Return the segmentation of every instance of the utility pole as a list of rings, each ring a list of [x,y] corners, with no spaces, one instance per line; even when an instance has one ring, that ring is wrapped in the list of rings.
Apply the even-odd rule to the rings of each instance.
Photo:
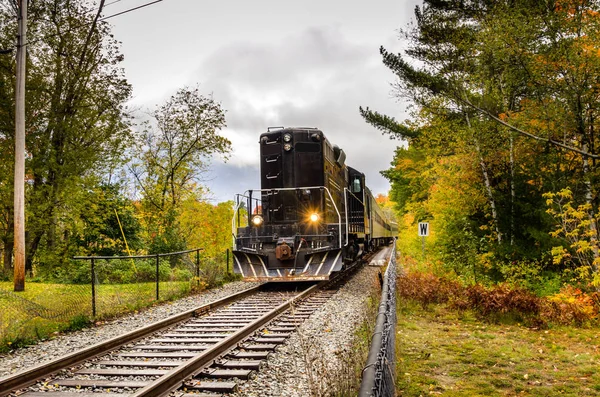
[[[15,162],[14,187],[14,291],[23,291],[25,288],[25,214],[24,201],[25,197],[24,193],[25,175],[25,88],[26,66],[26,54],[27,6],[27,0],[19,0],[18,13],[18,30],[16,64],[15,133]]]

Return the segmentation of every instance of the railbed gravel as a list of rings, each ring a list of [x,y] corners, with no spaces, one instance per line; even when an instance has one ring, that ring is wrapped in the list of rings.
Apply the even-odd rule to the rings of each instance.
[[[226,284],[221,287],[209,290],[174,301],[161,304],[102,323],[102,324],[71,333],[61,334],[54,338],[23,348],[16,349],[0,355],[0,378],[54,359],[72,352],[129,332],[157,321],[211,302],[237,292],[250,288],[259,284],[239,281]]]
[[[238,392],[228,395],[232,397],[248,396],[253,397],[303,397],[317,394],[315,388],[323,389],[324,385],[315,385],[314,381],[323,374],[317,372],[335,373],[351,349],[352,336],[360,324],[365,320],[365,308],[370,292],[379,289],[377,274],[382,268],[365,266],[325,304],[314,312],[275,352],[270,355],[267,362],[251,380],[240,382]],[[159,320],[254,286],[259,283],[234,282],[203,293],[152,307],[137,313],[127,315],[90,328],[62,335],[35,345],[0,354],[0,378],[50,360],[73,351],[125,333]],[[60,391],[64,388],[47,385],[38,391]],[[306,361],[311,361],[314,373],[311,377]],[[130,391],[123,389],[114,391],[119,393]]]
[[[378,291],[379,287],[377,274],[383,268],[377,267],[365,266],[324,305],[316,310],[286,341],[284,345],[280,346],[269,357],[266,365],[250,381],[240,382],[238,392],[228,395],[232,397],[304,397],[314,395],[327,395],[324,391],[331,379],[324,378],[322,385],[315,384],[324,376],[336,374],[352,347],[352,336],[365,319],[367,299],[372,291]],[[308,367],[305,363],[312,360],[313,377],[314,382],[312,387]]]

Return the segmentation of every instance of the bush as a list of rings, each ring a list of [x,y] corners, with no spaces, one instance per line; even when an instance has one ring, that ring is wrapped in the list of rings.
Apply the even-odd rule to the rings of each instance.
[[[562,324],[571,324],[582,325],[591,321],[598,319],[600,308],[600,293],[596,292],[586,293],[577,288],[570,286],[565,286],[558,294],[548,297],[548,302],[544,309],[544,315],[549,318],[554,318],[558,322]]]
[[[201,277],[206,283],[209,288],[213,288],[222,285],[225,281],[225,267],[215,259],[208,258],[204,260],[202,264],[200,269]]]
[[[454,294],[454,291],[463,287],[457,282],[451,281],[447,279],[439,277],[431,273],[411,272],[397,278],[397,284],[398,294],[402,297],[418,301],[424,308],[433,303],[438,304],[448,302]]]
[[[533,292],[540,296],[545,296],[557,293],[560,289],[562,282],[560,274],[557,270],[552,268],[552,262],[548,261],[528,260],[524,259],[522,260],[505,260],[501,261],[496,265],[501,273],[503,280],[510,284]]]
[[[403,298],[419,302],[425,309],[431,304],[447,304],[449,308],[456,310],[472,310],[485,320],[496,322],[500,322],[509,320],[523,322],[529,325],[539,327],[546,327],[550,323],[565,325],[576,325],[580,326],[598,320],[600,309],[600,293],[596,292],[586,293],[574,287],[564,287],[558,294],[547,297],[540,297],[524,289],[511,287],[507,284],[501,284],[488,288],[480,284],[465,286],[458,282],[439,277],[430,273],[410,272],[398,278],[398,295]]]
[[[170,280],[173,281],[188,281],[192,279],[194,277],[191,270],[187,268],[183,268],[177,267],[173,269],[170,276]]]
[[[542,299],[529,292],[522,289],[512,289],[505,284],[498,285],[492,288],[486,288],[481,285],[477,284],[464,288],[470,308],[474,310],[484,318],[498,320],[505,316],[521,321],[531,320],[533,324],[537,324],[541,321],[540,316],[542,304]]]

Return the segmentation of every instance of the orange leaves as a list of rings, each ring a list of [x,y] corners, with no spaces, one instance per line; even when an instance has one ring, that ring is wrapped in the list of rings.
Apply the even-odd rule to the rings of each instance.
[[[525,290],[517,288],[512,288],[505,284],[497,285],[489,289],[479,284],[467,286],[432,274],[412,271],[398,278],[398,290],[399,296],[418,302],[425,308],[431,304],[447,303],[450,307],[460,310],[472,310],[488,320],[493,320],[504,314],[511,314],[531,325],[540,326],[546,326],[548,322],[558,324],[573,325],[581,325],[598,318],[600,311],[600,292],[585,293],[574,287],[564,287],[558,294],[545,298],[541,298]]]
[[[377,204],[382,205],[386,204],[389,200],[389,197],[380,193],[375,197]]]

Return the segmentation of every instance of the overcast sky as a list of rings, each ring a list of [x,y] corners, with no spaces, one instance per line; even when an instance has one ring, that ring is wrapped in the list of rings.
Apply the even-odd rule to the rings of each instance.
[[[126,75],[133,88],[132,106],[152,109],[181,87],[199,85],[202,95],[210,95],[226,109],[227,128],[222,132],[233,142],[233,154],[227,163],[215,158],[206,181],[215,202],[233,199],[233,195],[252,188],[260,188],[258,136],[270,126],[303,126],[320,128],[332,142],[343,148],[347,154],[347,164],[364,172],[369,186],[374,193],[387,193],[390,184],[378,172],[389,167],[398,141],[391,140],[364,122],[358,111],[359,106],[367,106],[404,120],[406,106],[392,98],[390,83],[394,82],[394,75],[382,64],[379,52],[380,45],[397,52],[404,46],[397,32],[414,19],[414,8],[421,0],[372,1],[332,0],[277,1],[273,0],[164,0],[153,5],[110,19],[115,37],[121,42]],[[147,3],[152,0],[114,0],[105,10],[105,16]]]

